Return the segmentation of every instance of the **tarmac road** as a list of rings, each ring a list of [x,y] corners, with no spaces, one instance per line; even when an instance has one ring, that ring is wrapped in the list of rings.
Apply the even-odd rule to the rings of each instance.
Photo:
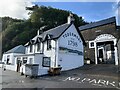
[[[2,69],[2,75],[1,74],[0,76],[2,76],[2,82],[2,88],[45,88],[43,89],[48,88],[109,88],[120,89],[119,75],[118,68],[117,66],[113,65],[86,65],[84,66],[73,70],[62,72],[61,75],[57,76],[48,76],[50,75],[38,77],[37,79],[30,79],[29,77],[21,76],[20,73],[12,71],[7,71],[9,70],[3,71]]]

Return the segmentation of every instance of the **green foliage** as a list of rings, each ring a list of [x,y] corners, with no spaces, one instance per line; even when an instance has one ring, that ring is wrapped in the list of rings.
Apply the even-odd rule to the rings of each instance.
[[[57,26],[63,24],[67,22],[67,18],[69,15],[70,11],[61,10],[50,7],[40,6],[40,7],[36,5],[32,7],[25,7],[27,8],[25,9],[30,11],[29,15],[30,13],[30,18],[26,20],[23,20],[13,19],[9,17],[3,17],[2,20],[2,30],[3,28],[2,35],[3,50],[1,51],[5,52],[10,49],[16,46],[17,45],[23,44],[24,45],[26,43],[32,38],[36,35],[38,29],[39,29],[44,26],[46,27],[42,29],[44,30],[42,31],[45,31]],[[86,24],[86,22],[81,18],[83,17],[79,17],[75,14],[73,14],[75,19],[75,25],[78,26]]]

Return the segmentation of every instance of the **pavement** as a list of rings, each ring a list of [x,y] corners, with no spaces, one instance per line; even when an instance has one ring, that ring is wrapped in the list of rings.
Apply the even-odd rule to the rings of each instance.
[[[75,69],[67,71],[62,72],[61,75],[53,76],[45,75],[47,76],[41,76],[35,79],[34,78],[32,79],[28,77],[22,76],[18,72],[10,71],[9,70],[3,71],[1,68],[2,72],[2,75],[1,74],[2,78],[2,88],[6,89],[4,88],[40,88],[44,89],[49,88],[102,88],[120,89],[120,84],[119,73],[120,73],[118,68],[119,68],[118,66],[107,64],[96,65],[92,64],[94,65],[85,65],[82,67]]]

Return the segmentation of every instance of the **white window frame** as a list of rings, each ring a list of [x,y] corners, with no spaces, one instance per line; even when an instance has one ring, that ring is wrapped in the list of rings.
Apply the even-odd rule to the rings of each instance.
[[[42,49],[42,44],[43,43],[39,42],[39,46],[40,48],[38,52],[38,43],[34,46],[36,46],[35,51],[37,53],[41,53]]]
[[[52,46],[52,40],[47,40],[47,50],[51,50]]]
[[[51,65],[51,58],[49,57],[43,57],[42,66],[45,67],[50,67]]]
[[[89,41],[89,48],[95,48],[95,43],[94,41]],[[92,47],[91,44],[92,42],[94,45]]]
[[[23,57],[23,62],[21,63],[26,64],[27,62],[27,57]],[[26,62],[25,63],[25,61],[26,61]]]
[[[29,48],[29,53],[33,53],[33,45],[30,45]]]

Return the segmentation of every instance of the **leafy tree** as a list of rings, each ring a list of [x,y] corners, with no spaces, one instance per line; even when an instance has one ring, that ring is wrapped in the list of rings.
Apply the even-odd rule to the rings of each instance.
[[[20,44],[24,45],[26,43],[32,38],[36,35],[38,29],[41,29],[41,33],[45,31],[60,25],[65,23],[67,22],[67,18],[69,15],[70,11],[67,11],[54,8],[50,7],[40,6],[40,7],[37,5],[30,7],[26,7],[26,10],[29,10],[30,18],[26,20],[14,19],[13,19],[9,17],[3,17],[2,20],[2,30],[3,28],[2,35],[2,42],[3,46],[2,51],[5,52],[10,49]],[[80,26],[86,24],[86,23],[83,19],[83,18],[78,16],[75,14],[73,14],[75,19],[75,24],[76,26]]]

